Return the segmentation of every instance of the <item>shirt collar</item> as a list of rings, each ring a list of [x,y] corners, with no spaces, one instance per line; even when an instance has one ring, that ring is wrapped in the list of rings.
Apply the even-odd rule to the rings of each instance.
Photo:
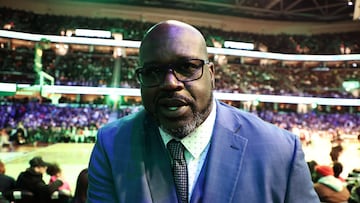
[[[187,136],[180,140],[181,142],[187,150],[195,159],[199,157],[209,143],[212,135],[214,123],[215,123],[216,113],[216,103],[213,99],[213,106],[211,111],[209,115],[204,122],[191,133]],[[172,137],[172,136],[165,132],[159,127],[159,130],[163,141],[165,145],[166,146],[169,141],[175,138]]]

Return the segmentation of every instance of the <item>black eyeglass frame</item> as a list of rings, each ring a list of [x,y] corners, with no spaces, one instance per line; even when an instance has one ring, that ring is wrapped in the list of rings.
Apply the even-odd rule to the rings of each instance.
[[[170,70],[172,73],[178,81],[183,82],[189,82],[194,81],[200,79],[203,75],[204,66],[210,62],[209,60],[206,60],[193,58],[190,59],[182,60],[175,62],[177,63],[166,64],[162,65],[162,64],[155,65],[157,64],[150,64],[154,67],[153,68],[149,68],[145,67],[136,69],[135,72],[137,78],[142,87],[153,87],[160,86],[164,79],[165,78],[160,78],[158,73],[163,73],[165,74],[160,76],[165,76]],[[179,72],[176,71],[177,65],[182,64],[187,64],[185,63],[189,63],[195,66],[198,70],[196,73],[201,70],[201,74],[197,77],[191,78],[179,79],[179,75],[178,77]],[[142,73],[152,69],[157,70],[151,75],[155,77],[154,80],[154,84],[148,85],[147,86],[144,82]],[[190,62],[195,60],[198,61],[202,62],[198,65]]]

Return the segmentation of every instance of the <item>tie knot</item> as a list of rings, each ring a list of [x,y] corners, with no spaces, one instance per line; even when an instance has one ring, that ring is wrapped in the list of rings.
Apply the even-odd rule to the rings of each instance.
[[[167,147],[173,159],[176,160],[184,159],[184,147],[182,143],[173,139],[173,140],[170,141],[167,145]]]

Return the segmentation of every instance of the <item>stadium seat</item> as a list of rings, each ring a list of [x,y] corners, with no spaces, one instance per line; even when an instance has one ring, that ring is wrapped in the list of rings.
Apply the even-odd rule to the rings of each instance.
[[[48,203],[69,203],[71,199],[70,193],[69,195],[68,193],[61,191],[56,191],[52,193],[50,202]]]
[[[34,195],[32,192],[23,190],[14,190],[12,191],[11,191],[0,194],[0,199],[2,197],[11,202],[18,203],[37,203],[35,199],[34,200]],[[71,198],[70,194],[60,191],[56,191],[54,192],[53,192],[50,198],[49,203],[69,203],[71,199]]]
[[[32,192],[23,190],[12,190],[14,191],[5,192],[3,195],[3,197],[9,201],[16,203],[35,203],[33,197],[34,196]]]

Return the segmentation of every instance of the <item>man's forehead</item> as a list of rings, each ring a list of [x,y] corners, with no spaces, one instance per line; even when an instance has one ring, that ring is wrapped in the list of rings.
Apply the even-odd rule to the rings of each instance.
[[[187,42],[173,41],[161,41],[164,43],[156,44],[150,43],[144,46],[140,57],[142,64],[147,63],[151,63],[155,61],[159,63],[166,63],[175,61],[183,59],[189,59],[193,58],[200,59],[206,59],[208,54],[205,54],[201,44],[197,42],[185,41]]]
[[[170,61],[174,60],[178,58],[203,58],[206,53],[206,46],[205,41],[201,33],[191,26],[180,22],[175,21],[174,23],[162,23],[158,24],[148,31],[141,44],[140,51],[140,63],[144,64],[153,61],[162,60],[163,62]]]
[[[187,44],[185,43],[189,41],[198,41],[202,40],[201,36],[198,35],[191,30],[175,27],[170,27],[168,28],[155,30],[152,32],[146,37],[144,39],[142,43],[145,44],[150,44],[155,45],[153,44],[165,45],[169,43],[184,43],[183,46]]]

